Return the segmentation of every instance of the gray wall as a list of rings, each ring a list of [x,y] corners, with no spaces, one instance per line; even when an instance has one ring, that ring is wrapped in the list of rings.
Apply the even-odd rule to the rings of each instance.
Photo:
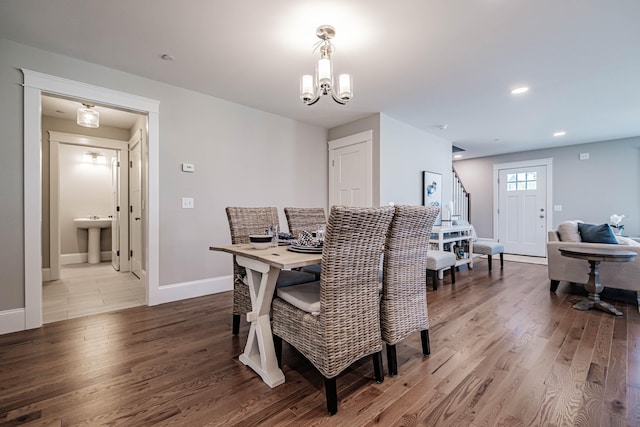
[[[609,141],[605,141],[541,150],[536,150],[499,156],[457,161],[453,164],[472,197],[472,221],[480,237],[493,237],[493,165],[497,164],[536,159],[553,158],[553,179],[552,200],[553,204],[562,206],[562,212],[552,212],[554,229],[561,221],[576,219],[591,223],[609,223],[610,214],[624,214],[625,235],[640,236],[640,193],[638,189],[640,182],[640,137]],[[589,153],[589,160],[579,160],[580,153]]]
[[[24,307],[23,184],[23,78],[20,68],[27,69],[160,101],[159,194],[160,286],[232,274],[230,257],[208,251],[210,245],[229,243],[230,239],[224,207],[231,205],[258,206],[275,206],[279,208],[281,225],[287,228],[282,209],[286,205],[309,206],[327,206],[327,168],[316,168],[312,175],[307,168],[309,158],[320,164],[327,161],[327,130],[152,80],[0,39],[0,127],[2,134],[0,149],[0,189],[2,221],[0,228],[0,241],[11,242],[0,254],[0,311]],[[195,209],[181,210],[181,197],[194,197]],[[180,171],[181,162],[195,163],[196,172],[188,174]],[[288,166],[267,173],[264,168],[275,164]]]

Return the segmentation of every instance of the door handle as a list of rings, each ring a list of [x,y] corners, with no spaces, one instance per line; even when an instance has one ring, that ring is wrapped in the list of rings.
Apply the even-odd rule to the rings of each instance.
[[[137,221],[141,219],[140,217],[135,217],[134,219]]]

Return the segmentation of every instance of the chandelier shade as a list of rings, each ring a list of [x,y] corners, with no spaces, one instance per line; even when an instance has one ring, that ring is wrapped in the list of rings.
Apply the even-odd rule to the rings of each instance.
[[[77,113],[77,124],[84,127],[93,128],[99,128],[99,112],[93,109],[94,105],[83,104],[84,108],[82,107],[78,108]]]
[[[328,25],[322,25],[316,31],[317,36],[321,41],[315,46],[319,48],[321,57],[316,65],[315,76],[309,75],[303,75],[300,80],[300,99],[307,105],[313,105],[319,100],[321,96],[331,94],[332,98],[338,103],[344,105],[353,97],[352,86],[352,80],[350,74],[343,74],[339,75],[336,89],[336,82],[333,76],[333,65],[331,59],[334,48],[330,40],[335,36],[335,29]]]

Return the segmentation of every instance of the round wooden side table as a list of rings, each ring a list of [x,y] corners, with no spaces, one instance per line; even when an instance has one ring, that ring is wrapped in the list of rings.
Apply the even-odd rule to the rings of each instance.
[[[580,310],[587,310],[595,308],[620,317],[623,313],[618,310],[612,305],[606,302],[600,300],[599,294],[604,288],[599,279],[599,268],[600,262],[630,262],[634,260],[636,256],[636,252],[623,250],[609,249],[583,248],[568,247],[564,248],[560,247],[559,251],[564,256],[588,261],[590,265],[590,269],[588,281],[584,285],[585,289],[589,292],[589,298],[573,305],[573,308]]]

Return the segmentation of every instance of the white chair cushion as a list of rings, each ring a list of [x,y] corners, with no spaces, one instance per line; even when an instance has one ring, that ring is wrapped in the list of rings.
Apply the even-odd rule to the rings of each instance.
[[[320,311],[320,281],[315,281],[302,284],[290,286],[283,288],[277,288],[276,295],[283,300],[303,311],[307,312],[313,315],[319,315]]]
[[[640,247],[640,243],[630,238],[615,235],[616,239],[620,245],[626,245],[631,246]]]
[[[504,252],[504,245],[501,243],[493,241],[479,241],[478,243],[474,243],[473,250],[474,253],[486,255],[492,255],[502,253]]]

